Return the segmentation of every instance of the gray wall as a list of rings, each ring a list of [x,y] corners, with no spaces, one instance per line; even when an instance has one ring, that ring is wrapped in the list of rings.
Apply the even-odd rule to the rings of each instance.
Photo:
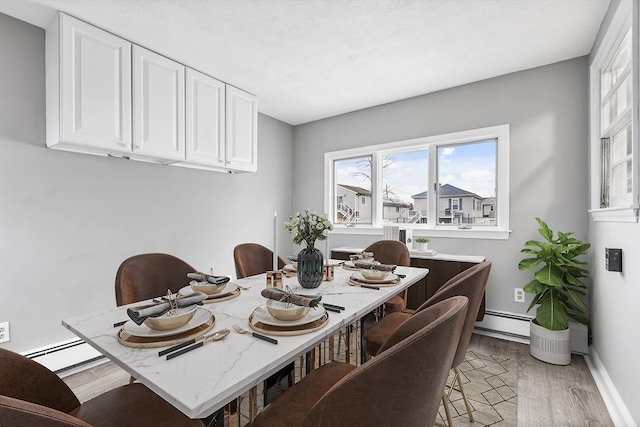
[[[24,351],[74,337],[60,323],[61,319],[115,306],[114,279],[119,264],[130,255],[148,252],[167,252],[180,257],[199,269],[214,267],[219,274],[234,274],[232,250],[237,243],[252,241],[272,247],[274,210],[283,218],[290,215],[292,187],[292,126],[263,115],[259,116],[258,173],[233,175],[72,153],[47,149],[45,143],[45,65],[44,30],[0,13],[0,236],[0,321],[11,322],[11,341],[1,346],[17,351]],[[282,229],[279,235],[281,254],[288,255],[289,237]]]
[[[521,287],[531,279],[531,274],[516,270],[524,241],[537,237],[536,216],[543,217],[553,230],[576,231],[576,237],[587,240],[587,223],[588,173],[587,168],[588,72],[587,59],[583,57],[547,66],[516,73],[295,127],[294,132],[294,211],[309,207],[321,211],[323,207],[323,152],[510,123],[510,226],[513,231],[508,240],[472,240],[432,238],[429,248],[442,253],[485,255],[493,264],[487,295],[487,308],[525,314],[531,296],[527,295],[527,304],[514,303],[514,287]],[[331,246],[364,246],[382,237],[381,236],[331,236]]]
[[[591,295],[591,316],[593,340],[591,352],[597,355],[616,389],[631,414],[636,425],[640,425],[640,312],[638,306],[640,300],[640,223],[624,223],[596,222],[590,221],[589,226],[589,240],[592,245],[591,258],[591,268],[593,285]],[[621,248],[623,252],[623,273],[608,272],[605,268],[605,250],[605,248]],[[615,0],[610,6],[593,49],[595,53],[619,3]],[[638,26],[640,9],[638,2],[634,2],[634,25]],[[599,174],[600,170],[593,170],[592,174]],[[635,162],[640,158],[636,152]]]

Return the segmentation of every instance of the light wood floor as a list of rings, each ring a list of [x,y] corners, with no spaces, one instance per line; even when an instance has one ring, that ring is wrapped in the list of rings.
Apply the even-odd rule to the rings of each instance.
[[[505,357],[517,361],[518,386],[517,413],[517,427],[559,426],[614,426],[583,357],[573,355],[571,364],[567,366],[556,366],[539,361],[531,356],[527,345],[474,334],[468,350]],[[106,363],[70,376],[64,379],[82,402],[110,389],[128,383],[129,375],[112,363]],[[455,425],[473,426],[471,423],[456,422]]]

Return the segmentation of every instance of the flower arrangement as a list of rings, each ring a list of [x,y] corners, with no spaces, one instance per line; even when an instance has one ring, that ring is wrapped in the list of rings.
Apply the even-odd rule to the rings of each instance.
[[[304,213],[296,213],[289,221],[284,223],[284,228],[288,230],[295,244],[299,244],[304,241],[308,246],[312,246],[316,240],[326,240],[325,231],[334,229],[326,214],[320,215],[313,211],[306,209]]]

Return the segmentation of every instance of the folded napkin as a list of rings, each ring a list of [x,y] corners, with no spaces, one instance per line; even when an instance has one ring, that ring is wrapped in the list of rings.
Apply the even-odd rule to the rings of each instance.
[[[353,263],[356,268],[369,269],[383,271],[388,271],[392,272],[396,269],[397,265],[387,264],[382,264],[378,262],[370,263],[371,262],[354,261]]]
[[[323,296],[309,296],[294,294],[290,294],[278,288],[266,288],[261,291],[262,296],[268,299],[272,299],[278,301],[282,301],[290,303],[301,306],[316,307],[319,303],[322,297]]]
[[[206,281],[210,283],[215,285],[220,286],[229,282],[230,278],[225,276],[214,276],[199,272],[195,272],[193,273],[187,273],[187,277],[195,280],[199,282],[203,282]]]
[[[131,308],[127,309],[127,314],[137,325],[141,325],[147,317],[158,317],[169,311],[171,307],[168,301],[156,304]],[[183,308],[191,306],[195,304],[201,304],[208,297],[207,294],[200,292],[195,292],[188,296],[177,299],[177,305],[179,308]]]

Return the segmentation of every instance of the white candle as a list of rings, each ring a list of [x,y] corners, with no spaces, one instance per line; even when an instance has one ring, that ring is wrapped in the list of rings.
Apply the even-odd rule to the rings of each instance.
[[[274,214],[274,235],[273,240],[274,238],[273,255],[273,271],[277,271],[278,269],[278,265],[277,244],[277,210]]]
[[[328,259],[330,258],[329,249],[329,233],[327,230],[326,245],[326,249],[325,264],[328,265]]]

